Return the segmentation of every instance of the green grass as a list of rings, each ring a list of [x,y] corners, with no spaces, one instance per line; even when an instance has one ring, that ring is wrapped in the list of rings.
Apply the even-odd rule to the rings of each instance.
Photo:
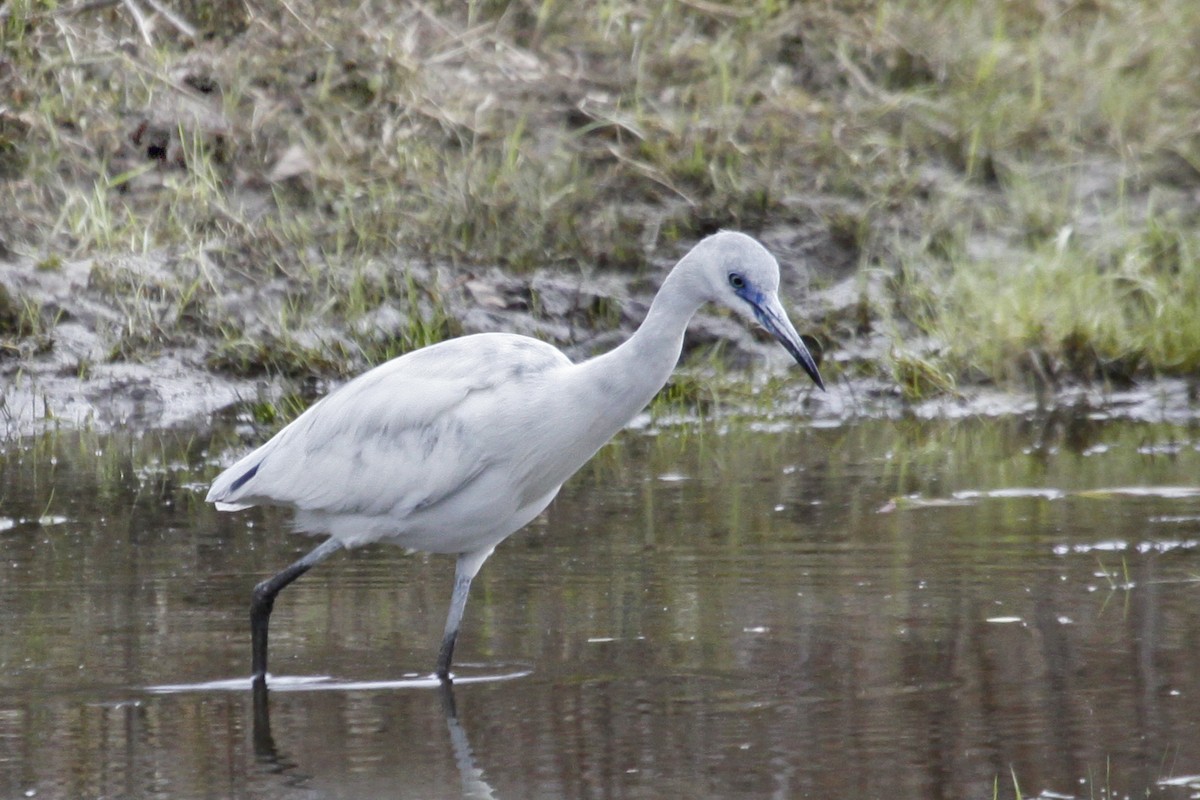
[[[930,360],[934,372],[1010,382],[1028,380],[1051,387],[1083,379],[1122,385],[1145,373],[1188,376],[1200,371],[1200,327],[1194,323],[1200,284],[1196,255],[1200,240],[1193,230],[1152,217],[1139,225],[1126,227],[1121,237],[1109,242],[1085,241],[1065,226],[1054,240],[998,258],[977,258],[968,267],[948,270],[932,289],[926,275],[905,277],[902,289],[912,304],[906,315],[943,346]]]
[[[190,21],[212,34],[201,46],[164,23],[151,28],[152,47],[120,5],[76,15],[54,4],[23,0],[0,10],[0,154],[0,204],[22,211],[0,220],[0,242],[38,264],[71,259],[142,255],[165,263],[156,287],[133,285],[119,307],[128,320],[111,333],[113,358],[138,358],[201,336],[212,368],[238,373],[343,374],[402,350],[457,333],[434,285],[416,286],[406,266],[607,269],[639,275],[706,231],[727,226],[798,240],[821,285],[844,277],[843,263],[888,275],[885,294],[844,327],[818,322],[830,351],[862,329],[885,330],[890,343],[873,367],[913,398],[962,391],[978,381],[1025,384],[1195,374],[1200,363],[1196,190],[1200,187],[1199,85],[1191,52],[1200,31],[1200,6],[1189,0],[1044,3],[1032,0],[679,2],[520,0],[359,5],[342,15],[310,2],[267,5],[218,29],[218,15],[195,13]],[[249,321],[221,300],[282,281],[290,288]],[[371,331],[371,323],[385,307],[401,310],[404,330]]]
[[[902,231],[891,244],[896,331],[939,345],[922,356],[922,372],[943,376],[925,390],[905,384],[912,394],[949,391],[966,381],[1030,382],[1052,387],[1070,381],[1097,380],[1120,384],[1145,375],[1195,375],[1200,364],[1200,329],[1190,322],[1197,310],[1197,213],[1180,192],[1200,184],[1200,137],[1184,132],[1186,109],[1198,100],[1191,66],[1166,44],[1200,32],[1200,8],[1173,2],[1152,8],[1130,3],[1073,6],[1047,16],[1025,3],[948,3],[938,13],[919,6],[891,5],[904,49],[907,75],[892,132],[918,131],[911,139],[945,149],[959,176],[934,186],[927,223],[916,238]],[[913,373],[911,348],[899,347],[892,372]]]
[[[16,298],[0,283],[0,360],[7,356],[28,356],[44,352],[52,346],[53,327],[57,323],[58,315],[44,308],[39,304],[27,298]]]

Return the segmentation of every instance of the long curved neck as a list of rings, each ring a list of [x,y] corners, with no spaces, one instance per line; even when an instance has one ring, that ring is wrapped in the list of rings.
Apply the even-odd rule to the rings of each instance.
[[[701,304],[698,293],[691,286],[691,273],[681,263],[670,273],[655,297],[644,321],[629,339],[611,351],[578,365],[579,377],[586,388],[605,400],[602,416],[612,435],[643,409],[666,382],[678,362],[687,325]]]

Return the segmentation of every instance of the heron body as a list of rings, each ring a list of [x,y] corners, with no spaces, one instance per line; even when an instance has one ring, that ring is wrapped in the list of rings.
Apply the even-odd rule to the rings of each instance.
[[[613,351],[576,364],[548,343],[509,333],[486,333],[460,337],[405,354],[359,376],[316,403],[266,443],[217,476],[206,498],[223,511],[270,504],[294,509],[297,529],[329,536],[321,546],[256,588],[251,610],[255,682],[265,681],[267,624],[277,591],[337,550],[382,540],[420,551],[458,555],[455,586],[437,667],[438,676],[446,679],[471,580],[499,543],[531,521],[550,504],[564,482],[648,403],[667,381],[679,358],[688,321],[705,302],[721,303],[768,328],[821,386],[816,365],[777,300],[778,267],[774,259],[754,238],[726,231],[703,240],[670,271],[639,330]]]

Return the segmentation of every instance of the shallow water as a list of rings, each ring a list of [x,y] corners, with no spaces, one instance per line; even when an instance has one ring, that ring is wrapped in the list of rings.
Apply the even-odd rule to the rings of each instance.
[[[47,435],[9,446],[0,467],[0,797],[261,798],[790,798],[1195,797],[1200,783],[1200,429],[1064,416],[1030,420],[876,421],[826,428],[751,422],[626,433],[569,483],[548,513],[499,548],[476,580],[457,654],[460,679],[450,697],[429,680],[450,589],[452,562],[378,546],[337,556],[283,592],[272,621],[272,692],[256,699],[249,690],[247,604],[250,587],[314,544],[287,531],[285,514],[259,511],[217,515],[201,502],[204,484],[240,445],[230,429],[121,436]]]

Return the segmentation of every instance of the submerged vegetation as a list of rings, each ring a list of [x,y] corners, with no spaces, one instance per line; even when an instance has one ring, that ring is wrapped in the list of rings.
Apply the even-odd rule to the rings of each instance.
[[[444,297],[487,266],[524,274],[547,266],[566,274],[621,273],[636,283],[705,232],[728,226],[760,235],[788,265],[813,269],[812,289],[851,285],[851,302],[816,299],[802,315],[831,355],[854,340],[872,340],[861,358],[832,360],[830,374],[883,376],[911,397],[958,391],[980,381],[1040,385],[1196,374],[1200,364],[1200,117],[1200,6],[1191,0],[943,0],[700,2],[494,0],[363,3],[336,13],[312,2],[180,4],[177,15],[133,13],[138,3],[78,4],[9,0],[0,7],[0,256],[6,272],[53,274],[86,259],[85,292],[116,309],[105,321],[106,358],[134,360],[187,344],[198,364],[230,374],[337,375],[469,328],[448,309]],[[0,368],[52,346],[59,309],[21,295],[23,283],[0,273]],[[609,304],[586,324],[630,323]]]

